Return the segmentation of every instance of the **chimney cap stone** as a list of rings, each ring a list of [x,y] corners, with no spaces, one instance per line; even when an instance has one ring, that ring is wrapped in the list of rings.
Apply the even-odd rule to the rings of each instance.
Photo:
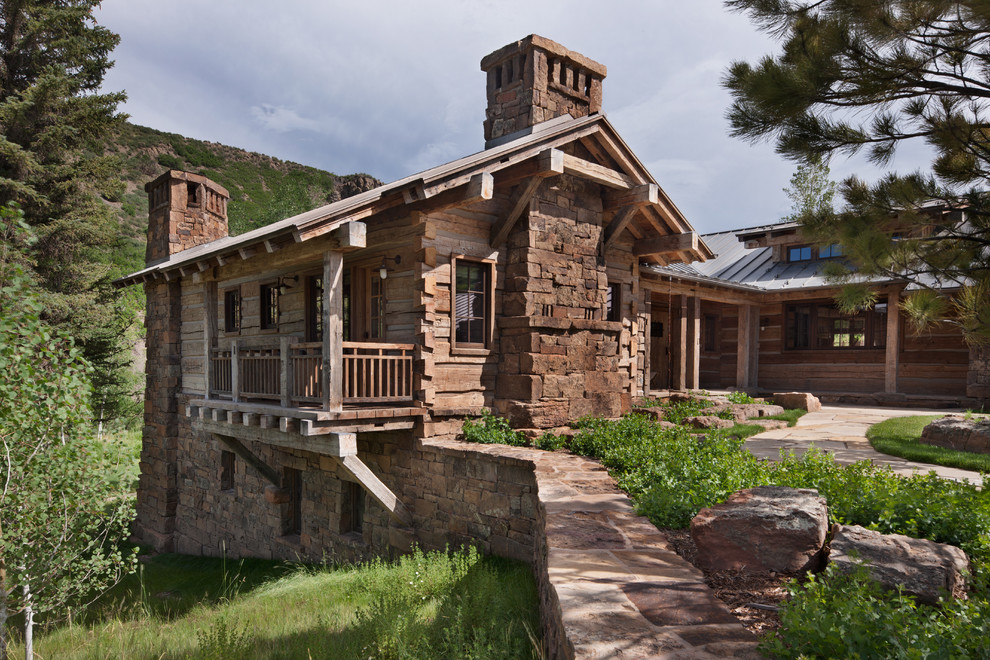
[[[487,71],[497,64],[518,52],[538,48],[558,57],[566,59],[588,70],[602,78],[606,77],[607,67],[577,52],[570,50],[554,41],[536,34],[532,34],[524,38],[509,44],[485,56],[481,61],[481,71]]]

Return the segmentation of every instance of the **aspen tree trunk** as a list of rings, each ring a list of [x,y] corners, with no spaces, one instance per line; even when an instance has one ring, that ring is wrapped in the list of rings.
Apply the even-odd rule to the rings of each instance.
[[[23,587],[25,603],[25,660],[33,660],[33,615],[34,615],[30,588],[30,584],[26,582]]]
[[[6,569],[6,565],[3,556],[0,554],[0,660],[5,660],[7,657],[7,646],[6,623],[8,617],[7,600]],[[3,539],[2,530],[2,523],[0,523],[0,539]]]

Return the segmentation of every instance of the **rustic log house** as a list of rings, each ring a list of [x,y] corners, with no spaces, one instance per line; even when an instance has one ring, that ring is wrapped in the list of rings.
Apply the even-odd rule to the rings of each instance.
[[[143,283],[147,294],[147,401],[138,503],[139,535],[159,548],[210,554],[221,552],[318,559],[328,552],[346,556],[406,545],[411,535],[427,546],[486,537],[487,530],[445,526],[422,489],[423,478],[408,467],[421,438],[454,437],[465,417],[490,407],[520,428],[553,428],[584,415],[620,416],[648,389],[650,292],[641,287],[641,264],[667,265],[711,258],[712,253],[600,112],[605,67],[535,34],[483,58],[488,97],[484,151],[233,238],[226,233],[227,190],[199,175],[172,170],[146,185],[150,210],[146,269],[122,279],[119,284]]]
[[[414,541],[427,548],[467,542],[530,562],[540,550],[532,468],[442,445],[459,433],[464,418],[491,408],[518,428],[552,429],[585,415],[618,416],[652,388],[736,387],[752,391],[794,389],[837,394],[977,396],[990,390],[990,368],[951,332],[916,338],[906,333],[897,308],[904,282],[879,282],[884,297],[873,310],[851,318],[836,313],[818,267],[842,248],[806,244],[795,225],[776,225],[700,237],[600,112],[606,67],[535,34],[484,57],[488,102],[481,152],[239,236],[227,236],[227,190],[200,175],[172,170],[149,183],[148,267],[118,282],[144,285],[147,296],[147,388],[136,536],[158,548],[194,554],[348,559],[406,548]]]

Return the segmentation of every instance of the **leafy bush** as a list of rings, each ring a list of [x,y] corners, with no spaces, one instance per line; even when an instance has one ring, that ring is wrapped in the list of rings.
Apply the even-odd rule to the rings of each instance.
[[[699,441],[680,428],[663,429],[643,415],[629,415],[617,421],[581,420],[581,432],[571,441],[571,451],[600,459],[624,489],[634,497],[638,511],[660,527],[685,528],[698,510],[722,502],[734,491],[766,484],[815,489],[828,501],[830,521],[864,526],[886,533],[896,533],[957,545],[967,552],[973,561],[974,572],[981,574],[990,563],[990,493],[969,484],[943,480],[932,474],[901,477],[888,468],[865,461],[842,466],[827,454],[811,451],[799,458],[785,455],[780,462],[759,461],[725,431],[712,431]]]
[[[553,434],[552,432],[546,431],[535,440],[534,445],[536,448],[547,451],[553,451],[565,447],[565,437]]]
[[[848,576],[829,569],[820,577],[811,576],[805,585],[791,584],[791,599],[783,602],[780,614],[782,629],[775,635],[764,640],[760,650],[773,657],[782,658],[820,657],[825,658],[990,658],[990,627],[987,622],[990,615],[990,605],[985,597],[971,597],[967,600],[953,600],[938,608],[917,604],[912,597],[899,593],[884,592],[862,572]]]
[[[691,400],[675,403],[665,405],[664,420],[677,424],[683,423],[686,418],[701,415],[712,414],[723,419],[733,419],[732,411],[726,410],[711,413],[705,412],[714,405],[712,402],[704,399],[691,399]]]
[[[754,398],[743,391],[734,391],[729,393],[726,397],[728,401],[734,404],[752,404],[758,402]]]
[[[515,446],[525,446],[529,444],[524,434],[513,430],[507,419],[495,415],[485,408],[479,421],[466,419],[462,429],[465,441],[487,444],[503,444]]]
[[[183,160],[171,154],[164,153],[159,155],[157,160],[158,164],[168,169],[177,169],[179,170],[183,169]]]

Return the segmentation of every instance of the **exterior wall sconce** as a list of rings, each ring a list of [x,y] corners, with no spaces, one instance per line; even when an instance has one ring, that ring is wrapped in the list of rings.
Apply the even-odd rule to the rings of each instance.
[[[397,255],[394,257],[383,257],[381,264],[379,268],[379,277],[383,280],[387,279],[387,275],[388,271],[387,264],[388,261],[393,261],[397,267],[401,262],[401,255]]]
[[[298,274],[293,276],[284,276],[279,278],[278,283],[278,292],[280,296],[285,294],[287,290],[291,288],[288,283],[291,280],[294,284],[298,282],[299,278]]]
[[[769,319],[766,317],[761,317],[759,326],[760,330],[760,331],[764,331],[768,328],[769,324]]]

